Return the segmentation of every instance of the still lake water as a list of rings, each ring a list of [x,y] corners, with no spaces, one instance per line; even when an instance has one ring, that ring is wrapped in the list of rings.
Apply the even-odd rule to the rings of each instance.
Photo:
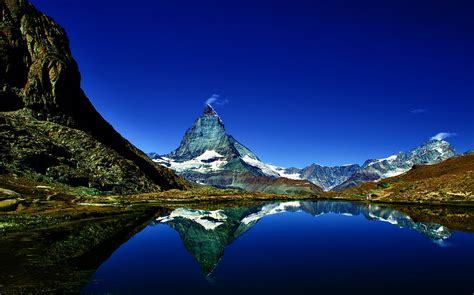
[[[315,202],[294,201],[269,203],[259,205],[203,210],[185,208],[175,209],[170,215],[161,217],[141,231],[120,247],[99,267],[87,285],[83,287],[83,293],[156,294],[324,294],[356,294],[367,291],[372,293],[393,294],[474,294],[474,235],[450,229],[442,225],[430,222],[416,222],[410,216],[393,209],[359,203],[319,201]]]

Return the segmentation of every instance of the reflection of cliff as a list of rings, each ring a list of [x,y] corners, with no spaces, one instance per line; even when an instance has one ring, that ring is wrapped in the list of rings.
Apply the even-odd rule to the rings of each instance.
[[[438,242],[451,237],[451,231],[444,226],[429,222],[416,222],[407,215],[395,210],[387,208],[382,208],[376,205],[368,205],[361,203],[326,201],[311,202],[307,201],[293,201],[291,202],[282,202],[270,203],[254,206],[227,208],[211,211],[181,208],[175,210],[167,216],[159,218],[157,222],[166,223],[178,232],[186,248],[200,264],[204,273],[209,274],[213,270],[224,253],[224,248],[256,224],[262,218],[266,216],[286,212],[293,212],[302,211],[314,216],[331,213],[345,215],[363,215],[366,219],[387,222],[400,227],[412,229],[434,241]]]
[[[0,224],[4,226],[1,233],[0,246],[0,294],[77,294],[97,268],[121,245],[131,237],[146,226],[155,215],[166,213],[152,208],[133,208],[128,209],[118,208],[109,208],[105,210],[99,209],[87,212],[83,210],[67,214],[30,214],[2,215],[0,219]],[[14,231],[9,231],[5,225],[13,227]]]

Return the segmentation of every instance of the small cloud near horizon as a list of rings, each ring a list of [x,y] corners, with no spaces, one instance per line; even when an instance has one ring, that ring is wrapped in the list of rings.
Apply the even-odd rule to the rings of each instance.
[[[410,110],[410,113],[415,115],[425,113],[426,111],[426,109],[412,109],[414,110]]]
[[[230,100],[226,99],[222,100],[218,94],[214,94],[206,100],[205,104],[209,104],[210,105],[214,104],[220,106],[224,105],[230,102],[228,101]]]
[[[457,134],[455,133],[445,132],[441,132],[437,134],[434,136],[430,138],[433,140],[443,140],[449,137],[456,136]]]

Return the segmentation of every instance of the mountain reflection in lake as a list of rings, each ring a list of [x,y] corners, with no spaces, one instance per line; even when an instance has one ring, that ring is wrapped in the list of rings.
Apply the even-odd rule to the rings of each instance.
[[[463,293],[470,294],[474,289],[473,253],[474,235],[450,230],[446,226],[430,222],[418,222],[402,212],[385,207],[360,203],[327,201],[292,201],[206,210],[186,208],[175,209],[169,215],[160,217],[114,252],[112,256],[100,266],[89,282],[82,290],[86,293],[104,293],[108,292],[149,294],[166,293],[259,293],[344,293],[359,291],[382,291],[386,293]]]

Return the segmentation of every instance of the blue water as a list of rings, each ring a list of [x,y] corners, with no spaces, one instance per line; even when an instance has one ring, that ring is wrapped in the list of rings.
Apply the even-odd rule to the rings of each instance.
[[[84,293],[155,294],[358,294],[362,292],[389,294],[472,294],[474,290],[474,235],[456,231],[449,231],[442,238],[410,228],[421,225],[413,222],[410,217],[395,211],[384,212],[381,219],[371,217],[354,209],[328,209],[320,215],[296,208],[262,216],[245,230],[222,245],[224,253],[218,257],[211,271],[203,270],[204,263],[195,257],[206,254],[201,247],[229,237],[220,231],[229,223],[239,227],[244,217],[259,211],[259,207],[232,217],[234,208],[229,210],[222,224],[213,229],[207,229],[200,224],[186,218],[178,217],[171,221],[164,220],[151,224],[120,247],[99,267],[89,282],[83,289]],[[436,234],[448,228],[428,223]],[[396,216],[398,224],[387,222],[387,215]],[[204,241],[192,244],[206,234]],[[406,227],[399,226],[406,220],[410,226]],[[352,212],[353,216],[348,216],[344,210]],[[203,220],[215,220],[206,216]],[[344,201],[345,208],[351,204]],[[189,243],[196,247],[190,249]]]

